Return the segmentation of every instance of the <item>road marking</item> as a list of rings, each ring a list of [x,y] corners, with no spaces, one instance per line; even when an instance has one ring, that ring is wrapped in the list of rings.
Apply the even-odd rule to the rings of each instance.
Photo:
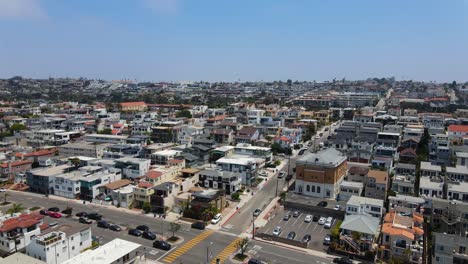
[[[227,258],[236,251],[238,250],[238,248],[237,243],[243,239],[244,238],[238,237],[230,243],[227,247],[223,249],[223,251],[218,254],[215,258],[212,258],[210,263],[213,264],[217,264],[216,259],[218,259],[221,261],[218,263],[224,263]]]
[[[176,249],[177,247],[176,245],[175,247],[165,253],[160,257],[157,259],[158,261],[162,258],[168,254],[172,251]]]
[[[147,252],[152,255],[156,255],[159,254],[159,251],[155,250],[150,250],[152,251]]]
[[[178,257],[182,255],[208,237],[215,232],[213,231],[215,230],[206,230],[195,237],[183,245],[179,247],[179,248],[163,259],[163,261],[170,263],[174,262]]]
[[[320,231],[321,234],[323,230],[324,232],[324,228],[322,227]]]
[[[296,224],[299,219],[300,218],[296,218],[296,219],[292,225],[292,226],[296,225]]]

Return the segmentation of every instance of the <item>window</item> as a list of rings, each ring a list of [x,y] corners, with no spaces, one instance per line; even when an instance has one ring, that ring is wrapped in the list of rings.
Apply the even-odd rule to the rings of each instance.
[[[310,192],[310,185],[306,185],[306,191],[309,192]]]
[[[320,193],[321,192],[320,187],[321,186],[317,186],[317,193]]]
[[[385,237],[385,242],[389,242],[390,241],[390,237],[391,236],[387,235]]]
[[[312,186],[312,192],[315,192],[315,186]]]

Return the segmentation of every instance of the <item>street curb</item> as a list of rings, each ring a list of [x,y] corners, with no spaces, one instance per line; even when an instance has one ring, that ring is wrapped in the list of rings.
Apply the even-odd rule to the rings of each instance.
[[[272,245],[289,249],[300,252],[311,255],[308,251],[299,249],[294,247],[288,246],[282,243],[275,243],[265,240],[256,238],[253,240],[265,243]]]
[[[228,217],[221,226],[222,227],[224,227],[234,216],[240,209],[241,208],[237,209],[233,212],[235,213],[230,214],[232,215]]]

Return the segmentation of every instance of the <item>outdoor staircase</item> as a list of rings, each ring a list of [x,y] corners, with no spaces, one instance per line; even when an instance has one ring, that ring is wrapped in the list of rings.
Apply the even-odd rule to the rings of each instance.
[[[456,217],[456,218],[449,220],[451,219],[449,219],[445,216],[441,216],[441,219],[449,225],[452,225],[456,224],[460,222],[460,217]]]
[[[341,240],[345,242],[350,246],[358,253],[360,253],[361,252],[359,244],[354,241],[351,237],[347,236],[341,236]]]

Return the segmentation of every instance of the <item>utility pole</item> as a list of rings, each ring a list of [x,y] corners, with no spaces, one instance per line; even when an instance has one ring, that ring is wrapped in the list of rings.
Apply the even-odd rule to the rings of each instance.
[[[252,239],[255,239],[255,216],[253,211],[252,213],[252,218],[253,216],[252,221]]]

